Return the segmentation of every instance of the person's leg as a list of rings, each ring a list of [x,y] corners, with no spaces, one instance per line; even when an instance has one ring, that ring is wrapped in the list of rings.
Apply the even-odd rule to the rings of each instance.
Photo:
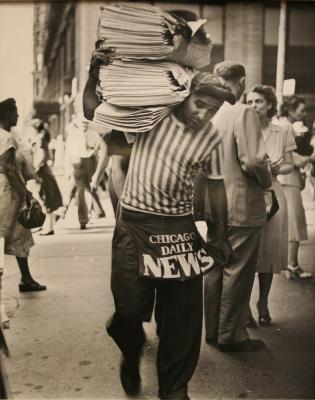
[[[101,203],[101,202],[96,189],[91,191],[90,191],[92,198],[92,205],[93,209],[96,214],[97,218],[104,218],[106,215]]]
[[[268,308],[268,298],[273,278],[273,273],[260,273],[258,274],[259,280],[259,299],[257,303],[257,307],[259,315],[259,324],[263,326],[269,326],[271,322],[271,319]]]
[[[56,216],[52,213],[47,213],[46,216],[45,230],[41,233],[40,232],[40,236],[54,235],[54,227],[56,220]]]
[[[221,301],[219,327],[219,335],[218,340],[219,344],[228,345],[242,343],[250,338],[246,329],[246,319],[251,292],[254,280],[258,256],[259,244],[261,228],[251,228],[229,227],[228,230],[229,239],[234,252],[234,260],[229,264],[224,266],[223,285]]]
[[[222,266],[216,265],[210,272],[204,276],[204,308],[205,330],[206,342],[209,344],[216,344],[218,340],[218,332],[220,313],[222,291],[223,281],[223,270]],[[214,225],[208,224],[207,238],[208,242],[211,242],[215,247],[216,243],[216,234]]]
[[[26,257],[16,257],[16,258],[21,275],[21,280],[26,283],[31,282],[34,280],[31,274],[29,269],[28,258]]]
[[[115,312],[113,316],[109,321],[107,325],[107,331],[122,352],[123,358],[120,369],[120,377],[123,388],[128,395],[134,395],[138,393],[140,389],[140,380],[139,366],[140,358],[145,339],[142,323],[151,319],[154,302],[154,282],[149,280],[139,279],[139,270],[137,249],[132,239],[129,234],[125,224],[119,219],[116,224],[112,245],[112,263],[111,286],[115,304]]]
[[[188,399],[187,391],[189,382],[196,368],[199,357],[202,328],[202,276],[195,279],[183,282],[160,282],[157,288],[161,300],[162,312],[162,316],[160,338],[157,357],[157,364],[159,387],[159,397],[162,399]]]
[[[163,314],[163,309],[161,296],[160,296],[158,291],[156,291],[155,299],[154,312],[154,316],[156,324],[156,333],[159,338],[161,330]]]
[[[48,288],[45,286],[40,284],[34,280],[31,274],[29,269],[28,258],[26,257],[18,257],[17,255],[16,259],[21,273],[21,282],[19,286],[20,292],[39,291],[45,290]]]
[[[218,339],[218,331],[220,315],[221,300],[223,279],[223,266],[217,266],[204,276],[204,308],[205,330],[205,339],[208,344],[217,343]]]
[[[299,242],[297,241],[289,241],[288,246],[288,264],[294,267],[296,267],[298,264],[298,258]]]
[[[84,159],[84,167],[86,175],[85,183],[86,187],[86,191],[91,195],[91,207],[90,209],[94,211],[98,219],[99,218],[105,217],[105,212],[102,206],[96,189],[92,191],[90,185],[92,177],[96,169],[97,162],[95,157],[91,157],[89,158]]]

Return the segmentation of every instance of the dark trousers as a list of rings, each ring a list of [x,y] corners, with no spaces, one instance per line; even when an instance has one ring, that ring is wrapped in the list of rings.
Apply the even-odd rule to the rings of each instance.
[[[234,260],[223,267],[218,265],[206,275],[204,281],[204,286],[205,294],[204,298],[205,314],[205,324],[206,338],[209,340],[217,340],[221,344],[232,344],[241,342],[245,340],[249,337],[246,327],[246,317],[257,264],[261,227],[230,227],[228,229],[228,237],[234,251]]]
[[[160,398],[164,399],[187,398],[187,386],[196,368],[199,356],[202,330],[202,276],[186,281],[156,280],[144,279],[139,276],[138,256],[135,244],[129,234],[123,221],[119,218],[115,229],[113,241],[112,270],[111,286],[114,298],[116,311],[112,318],[109,322],[107,328],[109,334],[114,340],[122,352],[124,356],[134,360],[139,358],[144,342],[144,334],[142,323],[151,319],[156,292],[159,298],[160,322],[160,337],[157,358],[157,368]]]
[[[87,224],[89,219],[88,216],[88,207],[85,198],[85,191],[89,192],[92,197],[92,207],[97,215],[103,215],[104,211],[97,193],[96,191],[91,191],[90,185],[91,179],[95,171],[96,167],[96,161],[94,157],[89,158],[81,158],[80,163],[74,165],[74,173],[73,173],[75,181],[77,198],[78,200],[78,215],[80,224]]]

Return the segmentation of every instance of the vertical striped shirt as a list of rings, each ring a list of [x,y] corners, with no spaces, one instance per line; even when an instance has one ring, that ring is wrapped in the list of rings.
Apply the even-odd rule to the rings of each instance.
[[[221,138],[216,128],[210,122],[197,132],[190,129],[176,118],[174,114],[170,114],[148,133],[139,133],[133,146],[127,177],[121,199],[122,207],[138,211],[156,214],[171,215],[186,215],[192,213],[192,201],[195,177],[199,167],[203,169],[208,177],[214,179],[223,179],[222,170],[222,155]]]

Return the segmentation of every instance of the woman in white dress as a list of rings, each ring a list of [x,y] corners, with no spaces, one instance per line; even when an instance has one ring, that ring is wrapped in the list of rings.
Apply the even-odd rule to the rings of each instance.
[[[310,162],[313,149],[303,137],[293,128],[293,124],[298,121],[303,121],[306,116],[306,107],[305,100],[297,96],[293,96],[286,99],[281,107],[279,123],[286,128],[291,130],[294,135],[297,146],[297,150],[293,154],[293,159],[294,169],[287,175],[281,176],[279,180],[282,185],[286,199],[288,208],[289,224],[288,251],[288,262],[286,274],[288,279],[294,278],[305,279],[312,278],[312,274],[304,269],[299,262],[299,256],[300,242],[308,239],[307,224],[302,199],[301,191],[304,188],[305,182],[301,173],[301,169],[305,168]]]
[[[273,274],[286,270],[288,253],[288,219],[286,202],[281,184],[277,181],[277,176],[291,173],[293,169],[292,151],[296,148],[294,138],[290,131],[281,126],[275,125],[271,122],[271,118],[276,114],[277,108],[277,102],[274,90],[271,86],[255,85],[247,96],[247,104],[251,106],[256,111],[260,121],[267,153],[269,157],[271,171],[273,178],[272,190],[275,192],[279,205],[279,210],[266,224],[263,229],[261,237],[259,259],[257,269],[259,281],[259,298],[257,304],[260,325],[268,327],[271,323],[271,319],[268,308],[268,298],[273,278]],[[251,312],[249,314],[247,325],[252,327],[256,326],[256,322],[253,318]]]

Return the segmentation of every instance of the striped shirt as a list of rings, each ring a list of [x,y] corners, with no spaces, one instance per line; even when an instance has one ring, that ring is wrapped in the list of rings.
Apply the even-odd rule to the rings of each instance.
[[[210,123],[197,132],[191,130],[184,124],[176,119],[175,114],[170,114],[148,133],[139,133],[133,146],[128,172],[120,204],[125,208],[148,213],[168,215],[187,215],[192,213],[192,202],[195,176],[199,168],[202,168],[208,177],[214,179],[223,179],[222,170],[222,154],[221,139],[216,128]]]

